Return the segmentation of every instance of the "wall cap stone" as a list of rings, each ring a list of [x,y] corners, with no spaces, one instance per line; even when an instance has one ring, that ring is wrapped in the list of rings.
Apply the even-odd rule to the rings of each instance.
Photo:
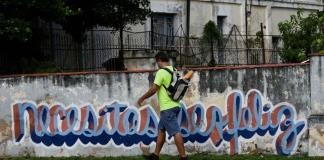
[[[140,73],[155,72],[158,70],[154,69],[148,69],[144,70],[135,70],[115,71],[90,71],[72,72],[52,73],[44,73],[24,74],[4,75],[0,75],[0,78],[7,78],[26,77],[37,77],[58,76],[69,76],[80,75],[99,74],[103,74],[124,73]],[[232,66],[228,66],[208,67],[201,67],[185,66],[181,68],[178,68],[178,70],[192,70],[197,71],[220,70],[224,70],[245,69],[266,68],[277,68],[284,67],[305,66],[309,66],[309,63],[288,63],[286,64],[273,64],[253,65],[248,65]]]
[[[324,56],[324,54],[316,53],[312,54],[309,54],[310,57],[317,56]]]

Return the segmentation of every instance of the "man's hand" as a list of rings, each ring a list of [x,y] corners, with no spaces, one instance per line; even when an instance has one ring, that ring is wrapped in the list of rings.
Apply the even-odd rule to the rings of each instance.
[[[138,105],[139,105],[138,107],[142,106],[144,101],[146,101],[144,100],[152,96],[153,95],[159,90],[160,86],[159,86],[155,84],[153,84],[151,88],[142,96],[140,96],[142,97],[138,99],[137,104]]]
[[[142,99],[142,96],[139,100],[138,98],[137,105],[139,107],[143,105],[145,104],[143,104],[145,100],[146,99]]]

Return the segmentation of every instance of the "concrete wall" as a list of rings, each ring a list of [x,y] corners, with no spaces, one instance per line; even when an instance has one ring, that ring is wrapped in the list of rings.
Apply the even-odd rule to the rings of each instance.
[[[154,78],[154,72],[148,72],[135,72],[76,74],[5,77],[0,79],[0,155],[18,156],[22,155],[45,156],[85,156],[89,155],[100,156],[125,156],[142,154],[139,146],[142,142],[153,150],[159,114],[156,96],[147,101],[147,105],[139,109],[133,105],[139,97],[148,89]],[[189,90],[183,101],[179,120],[185,140],[188,153],[212,152],[219,154],[250,153],[262,152],[264,153],[289,155],[310,153],[307,130],[307,119],[310,114],[311,106],[310,93],[311,95],[309,74],[311,73],[309,65],[274,65],[275,66],[233,67],[204,69],[196,70]],[[167,137],[167,143],[161,151],[165,154],[177,154],[173,140]],[[319,152],[314,150],[315,155]]]
[[[309,145],[309,155],[314,156],[324,156],[324,101],[324,95],[323,97],[324,89],[324,56],[322,55],[318,55],[316,56],[312,56],[311,60],[311,64],[312,64],[310,68],[311,75],[310,79],[311,83],[311,115],[309,118],[309,132],[310,136]]]
[[[319,93],[324,93],[324,56],[313,56],[311,59],[311,64],[312,62],[311,69],[311,76],[312,74],[311,81],[311,88],[312,110],[312,114],[318,114],[316,115],[324,114],[323,105],[324,107],[324,96],[321,94]]]

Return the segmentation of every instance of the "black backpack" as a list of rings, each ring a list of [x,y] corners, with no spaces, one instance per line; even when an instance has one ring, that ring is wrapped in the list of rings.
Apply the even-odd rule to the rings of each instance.
[[[163,69],[167,71],[167,72],[171,74],[171,80],[170,84],[168,88],[164,85],[163,86],[166,90],[170,98],[174,100],[174,101],[178,101],[182,99],[184,96],[189,86],[189,80],[183,79],[180,78],[180,75],[174,67],[173,68],[174,71],[169,70],[171,69],[165,68],[161,68]]]

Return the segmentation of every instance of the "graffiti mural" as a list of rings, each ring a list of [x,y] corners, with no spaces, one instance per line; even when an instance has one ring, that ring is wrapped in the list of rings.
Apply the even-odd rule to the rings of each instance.
[[[151,106],[147,106],[140,109],[117,102],[103,105],[97,112],[91,104],[87,104],[80,107],[73,105],[66,107],[60,103],[55,104],[50,107],[46,104],[37,104],[28,100],[21,102],[17,102],[12,105],[12,126],[14,141],[21,144],[26,133],[26,129],[29,128],[30,139],[33,143],[40,144],[47,146],[60,146],[65,145],[70,147],[77,143],[99,145],[105,145],[111,142],[116,146],[131,147],[136,146],[142,143],[149,145],[155,141],[157,136],[158,117],[154,110]],[[285,102],[274,105],[269,102],[264,103],[262,94],[257,90],[251,90],[244,96],[241,91],[234,90],[227,95],[226,102],[226,111],[222,111],[220,107],[216,106],[210,106],[206,107],[200,103],[187,107],[182,103],[178,119],[185,142],[210,143],[217,149],[224,143],[229,143],[231,154],[240,153],[240,140],[245,139],[251,139],[257,136],[261,136],[269,135],[273,137],[273,147],[279,155],[290,155],[294,153],[299,142],[300,137],[306,128],[306,120],[297,120],[297,114],[293,105]]]

